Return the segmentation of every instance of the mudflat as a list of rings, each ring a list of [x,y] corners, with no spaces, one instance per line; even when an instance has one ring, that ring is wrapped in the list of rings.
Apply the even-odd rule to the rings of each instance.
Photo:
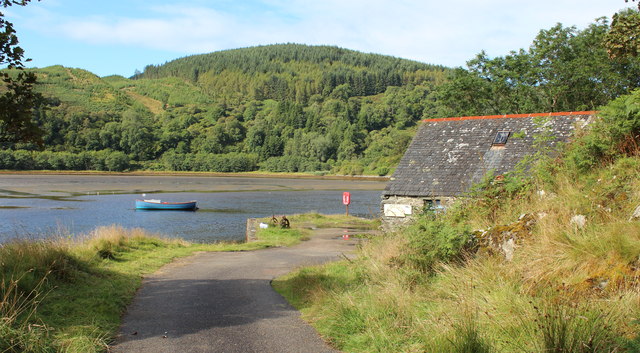
[[[364,178],[328,177],[312,178],[308,176],[289,177],[263,176],[247,174],[237,175],[199,175],[195,174],[181,175],[129,174],[97,174],[23,173],[5,173],[0,173],[0,195],[12,195],[16,194],[66,196],[102,193],[131,194],[162,192],[214,192],[237,191],[276,191],[299,190],[341,190],[347,187],[351,190],[383,190],[387,179],[371,177]]]

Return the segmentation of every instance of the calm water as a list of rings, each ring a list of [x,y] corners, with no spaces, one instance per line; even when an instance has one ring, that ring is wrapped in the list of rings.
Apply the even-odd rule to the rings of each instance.
[[[352,195],[350,214],[365,217],[378,217],[381,190],[386,186],[383,182],[283,179],[195,177],[132,177],[64,176],[12,176],[1,175],[0,180],[0,242],[17,237],[41,238],[56,234],[80,234],[89,232],[99,226],[117,224],[128,228],[137,227],[168,236],[175,236],[198,242],[214,242],[222,240],[244,240],[246,219],[250,218],[315,211],[327,214],[343,213],[342,191],[350,191]],[[200,209],[194,212],[176,211],[135,211],[134,200],[141,197],[140,192],[150,192],[145,197],[176,201],[197,200]]]

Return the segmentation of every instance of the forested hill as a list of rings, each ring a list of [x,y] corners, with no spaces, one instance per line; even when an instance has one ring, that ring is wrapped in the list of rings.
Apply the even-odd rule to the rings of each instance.
[[[43,129],[44,151],[39,151],[36,145],[5,145],[0,154],[0,169],[83,169],[116,170],[139,169],[207,171],[227,172],[257,170],[284,172],[331,172],[341,174],[388,174],[394,168],[411,138],[416,123],[426,115],[433,90],[446,80],[448,69],[407,60],[332,47],[285,44],[230,50],[182,58],[157,66],[148,66],[131,78],[116,76],[100,78],[87,71],[56,66],[36,70],[39,82],[37,88],[47,99],[36,111],[36,120]]]
[[[330,46],[312,46],[296,44],[280,44],[223,51],[186,57],[157,66],[147,66],[142,73],[134,75],[134,79],[154,79],[170,77],[177,77],[199,85],[215,98],[224,98],[239,101],[250,99],[259,100],[269,99],[294,101],[305,104],[314,95],[328,96],[340,85],[347,84],[349,89],[348,96],[368,96],[384,93],[389,86],[401,86],[409,84],[420,84],[443,76],[437,74],[445,71],[444,67],[425,64],[409,60],[374,54],[366,54],[351,50]]]
[[[180,76],[186,78],[193,78],[192,73],[212,71],[217,74],[225,70],[236,70],[244,73],[271,72],[280,72],[284,68],[283,64],[294,62],[306,62],[317,65],[324,65],[341,64],[345,66],[367,68],[374,71],[387,71],[395,74],[422,69],[429,69],[433,66],[409,60],[376,54],[368,54],[333,46],[313,46],[298,44],[279,44],[275,45],[260,46],[222,51],[206,54],[185,57],[157,66],[151,65],[146,67],[144,72],[133,78],[156,78],[170,76]]]

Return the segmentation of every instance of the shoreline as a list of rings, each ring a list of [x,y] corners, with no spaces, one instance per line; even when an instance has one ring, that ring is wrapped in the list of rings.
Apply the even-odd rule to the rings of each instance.
[[[276,173],[254,172],[231,173],[213,172],[190,172],[168,171],[144,171],[122,172],[96,171],[65,171],[43,170],[27,170],[23,171],[5,170],[0,170],[0,175],[71,175],[94,176],[170,176],[193,177],[228,177],[251,178],[267,178],[306,179],[329,180],[356,180],[379,181],[383,182],[390,180],[390,176],[357,175],[353,176],[343,175],[318,175],[298,173]]]

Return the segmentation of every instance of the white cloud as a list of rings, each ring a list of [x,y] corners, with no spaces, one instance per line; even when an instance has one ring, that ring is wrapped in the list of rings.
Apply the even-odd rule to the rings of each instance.
[[[227,17],[216,11],[204,8],[163,7],[155,9],[156,18],[113,18],[95,17],[84,19],[68,19],[54,26],[61,34],[71,38],[93,44],[118,44],[130,46],[138,46],[183,53],[195,51],[209,47],[211,42],[224,37],[228,34],[228,30],[233,24]],[[170,18],[165,14],[171,14]]]
[[[261,0],[261,13],[246,6],[236,6],[235,10],[203,5],[209,2],[200,1],[198,7],[179,4],[149,7],[144,13],[115,17],[94,16],[78,17],[60,15],[56,6],[45,9],[33,6],[31,25],[53,34],[96,45],[119,45],[141,47],[178,53],[184,55],[253,45],[290,42],[313,44],[329,44],[358,50],[385,54],[448,65],[461,65],[484,48],[491,56],[502,55],[529,45],[538,31],[560,22],[582,28],[599,16],[609,16],[625,5],[623,1],[583,1],[578,4],[569,0],[545,0],[533,1],[493,0],[481,1],[459,0],[454,2],[409,0],[326,0],[320,1],[298,0]]]

